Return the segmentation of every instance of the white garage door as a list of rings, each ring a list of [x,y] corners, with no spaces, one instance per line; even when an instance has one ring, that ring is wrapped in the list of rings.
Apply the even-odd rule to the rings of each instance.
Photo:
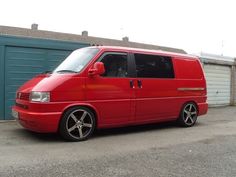
[[[207,90],[208,100],[209,106],[218,106],[229,105],[230,103],[230,81],[231,77],[230,72],[230,67],[217,65],[207,64],[205,64],[204,67],[205,74],[207,82]]]

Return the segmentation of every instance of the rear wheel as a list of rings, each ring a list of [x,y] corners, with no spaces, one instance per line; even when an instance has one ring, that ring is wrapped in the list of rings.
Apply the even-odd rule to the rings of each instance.
[[[61,120],[59,128],[59,132],[63,138],[67,139],[65,140],[76,141],[80,141],[88,139],[93,133],[95,128],[96,122],[94,113],[92,111],[85,107],[75,107],[66,111],[64,115]]]
[[[186,127],[190,127],[194,125],[196,123],[198,112],[196,104],[192,102],[188,102],[190,103],[186,103],[183,107],[180,114],[178,121],[180,125]]]

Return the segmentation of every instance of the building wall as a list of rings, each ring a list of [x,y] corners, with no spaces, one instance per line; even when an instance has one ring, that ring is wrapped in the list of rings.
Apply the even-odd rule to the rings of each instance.
[[[234,63],[235,65],[233,70],[234,74],[234,78],[233,76],[234,80],[234,85],[233,83],[234,87],[233,85],[234,92],[234,96],[233,94],[234,98],[234,102],[233,105],[236,105],[236,58]]]
[[[14,103],[14,99],[16,90],[25,82],[33,77],[38,74],[48,70],[52,70],[57,65],[67,56],[74,50],[78,48],[89,46],[90,45],[85,43],[69,42],[55,40],[39,39],[18,37],[10,36],[0,36],[0,109],[0,120],[7,119],[11,119],[11,107]]]

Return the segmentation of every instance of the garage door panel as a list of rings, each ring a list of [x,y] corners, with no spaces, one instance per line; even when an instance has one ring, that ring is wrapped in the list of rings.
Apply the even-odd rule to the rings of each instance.
[[[213,77],[217,77],[224,78],[224,75],[229,73],[227,72],[228,73],[223,72],[225,73],[208,73],[208,76],[211,76],[214,81],[215,78]]]
[[[207,100],[210,106],[214,106],[229,105],[230,103],[230,77],[231,79],[230,72],[230,67],[217,65],[206,64],[205,66],[204,64],[204,68],[207,84],[207,94],[208,98]]]
[[[221,78],[219,77],[214,79],[209,79],[208,82],[210,84],[215,84],[215,82],[219,82],[217,83],[220,84],[224,85],[226,82],[227,84],[231,82],[228,80],[223,80],[226,78],[224,77]],[[209,76],[208,76],[206,77],[211,77]],[[220,78],[220,82],[219,80]]]
[[[42,69],[44,66],[44,62],[45,54],[43,50],[41,49],[30,48],[18,47],[12,47],[8,46],[7,48],[6,46],[5,66],[6,70],[5,75],[5,116],[6,118],[10,118],[10,107],[14,104],[15,92],[25,81],[30,79],[42,71]]]
[[[207,101],[211,100],[209,101],[218,100],[225,100],[225,98],[228,98],[229,100],[230,96],[231,95],[225,94],[221,95],[223,96],[219,96],[216,94],[209,94],[209,97],[212,97],[208,99],[210,100]]]
[[[6,67],[5,76],[5,119],[11,119],[11,107],[14,103],[16,90],[24,83],[35,76],[45,71],[49,70],[53,68],[67,56],[68,56],[71,51],[63,50],[55,50],[35,48],[19,47],[15,47],[7,46],[5,53],[5,69]]]
[[[231,83],[229,82],[221,82],[216,85],[221,86],[222,86],[222,90],[225,85],[229,85]],[[208,81],[208,86],[215,86],[215,84],[217,81],[218,80],[214,81]],[[217,88],[218,88],[218,87],[217,86]]]
[[[50,50],[50,52],[49,50],[47,54],[48,56],[48,69],[51,71],[55,69],[71,52],[72,51],[66,51],[54,50]]]
[[[221,97],[223,98],[212,99],[209,101],[213,102],[214,100],[214,104],[217,102],[221,102],[225,104],[228,104],[223,100],[226,98]]]
[[[18,65],[14,66],[9,66],[8,69],[12,71],[9,74],[8,72],[9,75],[14,74],[33,74],[37,73],[35,74],[42,72],[43,69],[44,71],[44,67],[42,66],[38,67],[40,66],[33,66],[35,67],[28,65],[25,66],[21,65]]]
[[[211,97],[212,96],[216,96],[220,98],[221,97],[225,98],[223,97],[229,97],[230,99],[230,94],[226,92],[221,92],[219,97],[219,93],[217,92],[213,93],[215,92],[211,93],[209,92],[208,96]],[[213,99],[215,98],[210,98]],[[216,97],[215,99],[217,99]]]
[[[213,92],[219,92],[219,89],[217,88],[209,88],[208,90],[209,92],[207,93],[213,93],[211,92],[215,93]],[[229,95],[229,92],[227,88],[224,88],[220,89],[220,92],[223,93],[228,93]]]

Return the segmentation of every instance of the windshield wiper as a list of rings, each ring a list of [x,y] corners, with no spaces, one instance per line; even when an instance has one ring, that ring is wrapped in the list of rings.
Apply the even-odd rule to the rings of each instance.
[[[76,71],[70,70],[59,70],[55,72],[59,73],[78,73]]]
[[[46,71],[42,72],[42,74],[51,74],[53,72],[51,71]]]

